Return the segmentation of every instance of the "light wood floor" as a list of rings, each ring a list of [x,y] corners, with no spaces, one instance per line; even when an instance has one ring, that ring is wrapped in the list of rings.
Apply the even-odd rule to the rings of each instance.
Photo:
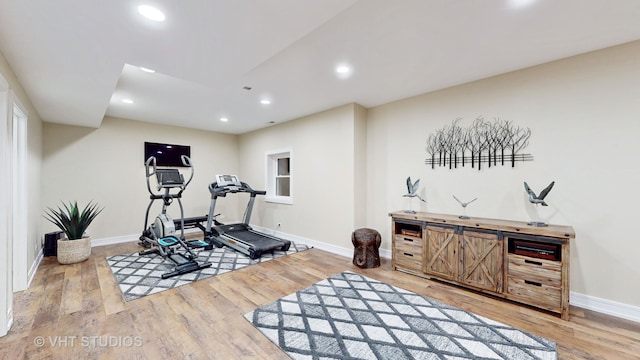
[[[556,341],[558,345],[559,359],[640,359],[640,324],[572,307],[569,321],[564,321],[555,316],[444,284],[419,278],[391,270],[390,261],[384,259],[381,268],[363,270],[351,265],[351,259],[315,249],[298,253],[125,303],[105,260],[106,256],[135,252],[138,248],[135,242],[94,248],[90,260],[74,265],[58,265],[54,257],[45,257],[30,288],[14,296],[14,324],[8,335],[0,339],[0,359],[49,359],[94,358],[117,359],[141,358],[152,359],[287,359],[286,354],[268,340],[242,317],[245,313],[342,271],[349,270],[432,298]]]

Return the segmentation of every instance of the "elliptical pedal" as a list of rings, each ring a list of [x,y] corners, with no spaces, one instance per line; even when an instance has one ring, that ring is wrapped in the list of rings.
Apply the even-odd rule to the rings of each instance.
[[[172,235],[172,236],[163,237],[159,239],[158,238],[158,242],[161,246],[168,247],[173,246],[179,243],[179,239],[175,236]]]

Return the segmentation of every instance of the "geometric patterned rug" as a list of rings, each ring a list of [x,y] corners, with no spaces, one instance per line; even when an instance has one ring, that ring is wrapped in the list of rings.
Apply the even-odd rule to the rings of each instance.
[[[402,289],[350,272],[343,272],[246,314],[245,318],[293,359],[507,359],[557,359],[556,346],[554,342]]]
[[[308,249],[308,245],[296,244],[292,242],[288,251],[275,250],[271,252],[264,252],[260,258],[255,259],[226,247],[219,248],[215,247],[211,250],[204,250],[196,251],[198,262],[210,262],[213,266],[200,270],[162,280],[162,274],[173,270],[175,265],[172,261],[163,259],[160,255],[152,254],[141,256],[137,252],[130,254],[111,256],[106,259],[119,286],[124,296],[125,301],[133,300],[148,295],[153,294],[200,280],[277,258]]]

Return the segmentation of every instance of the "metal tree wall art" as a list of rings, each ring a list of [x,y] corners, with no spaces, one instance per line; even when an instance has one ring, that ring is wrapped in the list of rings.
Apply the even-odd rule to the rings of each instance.
[[[459,125],[461,118],[457,118],[450,126],[446,126],[429,135],[426,144],[426,151],[428,155],[425,164],[430,165],[433,170],[436,165],[451,169],[470,164],[472,168],[482,169],[483,164],[489,167],[509,163],[514,168],[517,161],[531,161],[534,157],[530,154],[523,154],[519,152],[527,147],[531,133],[530,129],[517,126],[510,121],[502,120],[496,118],[491,122],[487,121],[482,117],[477,117],[469,128],[464,128]]]

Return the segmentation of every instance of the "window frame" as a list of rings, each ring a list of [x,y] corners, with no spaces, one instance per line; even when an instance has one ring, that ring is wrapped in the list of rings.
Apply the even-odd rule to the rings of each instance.
[[[291,147],[267,151],[265,154],[266,163],[265,180],[267,194],[265,196],[265,201],[267,202],[293,205],[293,177],[291,172],[293,160],[293,151]],[[289,177],[289,196],[276,195],[277,178],[281,178],[284,177]],[[289,158],[289,175],[286,176],[278,175],[278,159],[282,159],[285,158]]]

